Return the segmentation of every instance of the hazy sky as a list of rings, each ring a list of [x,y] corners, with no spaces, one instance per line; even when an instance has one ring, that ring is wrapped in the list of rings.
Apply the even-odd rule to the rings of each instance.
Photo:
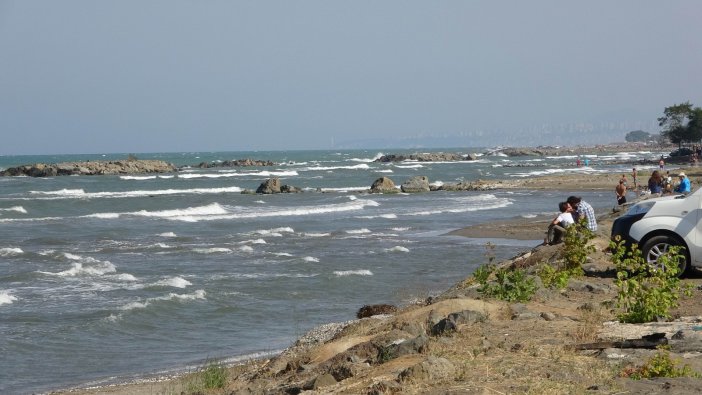
[[[579,2],[549,1],[289,1],[139,1],[0,0],[0,154],[21,154],[296,149],[322,149],[387,140],[400,142],[419,137],[480,133],[487,143],[527,137],[535,144],[547,144],[552,136],[538,131],[539,127],[619,120],[651,125],[666,106],[688,100],[702,107],[702,1],[601,1]]]

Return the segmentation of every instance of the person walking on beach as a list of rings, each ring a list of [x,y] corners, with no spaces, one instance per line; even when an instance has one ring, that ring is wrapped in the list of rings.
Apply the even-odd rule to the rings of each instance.
[[[665,164],[663,156],[662,155],[659,161],[659,170],[662,172],[664,169]]]
[[[689,179],[687,178],[685,173],[681,171],[678,175],[679,179],[680,177],[680,182],[676,188],[675,187],[675,192],[680,193],[687,194],[691,192],[691,187]]]
[[[572,214],[573,209],[569,203],[565,202],[559,202],[559,209],[560,213],[550,224],[548,230],[546,243],[550,245],[557,244],[563,242],[566,232],[567,227],[575,223]]]
[[[634,190],[637,190],[637,171],[636,167],[633,167],[632,172],[633,182]]]
[[[590,204],[584,201],[580,197],[574,196],[569,196],[567,201],[577,214],[577,219],[578,221],[583,218],[585,218],[587,222],[586,226],[589,230],[593,232],[597,231],[597,223],[594,210]]]
[[[625,177],[623,176],[619,181],[618,185],[615,187],[615,191],[618,205],[622,205],[626,203],[626,197],[627,191]]]
[[[658,170],[654,170],[652,174],[648,181],[648,188],[651,194],[662,194],[663,182],[660,174]]]

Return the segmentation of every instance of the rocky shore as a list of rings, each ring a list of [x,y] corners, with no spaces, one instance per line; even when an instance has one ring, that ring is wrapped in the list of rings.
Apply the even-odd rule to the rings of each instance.
[[[621,394],[689,394],[702,392],[702,379],[687,377],[633,380],[625,375],[656,356],[655,345],[666,344],[673,361],[702,374],[702,290],[702,275],[696,271],[682,281],[692,288],[692,297],[682,299],[671,320],[644,324],[621,324],[617,322],[615,274],[608,248],[611,223],[622,211],[598,211],[599,229],[591,243],[595,250],[588,255],[583,277],[571,278],[563,289],[545,288],[536,275],[545,265],[556,265],[563,260],[563,245],[538,245],[497,265],[509,270],[522,269],[537,280],[538,289],[530,301],[522,303],[507,302],[482,295],[473,276],[469,276],[441,294],[432,296],[413,305],[379,309],[383,314],[368,316],[373,309],[359,309],[359,319],[317,327],[279,355],[227,367],[228,378],[223,388],[209,390],[197,389],[200,372],[168,379],[56,393],[105,394],[207,393],[216,394],[390,394],[396,393],[479,394]],[[546,220],[520,218],[480,225],[454,232],[467,237],[499,237],[530,240],[542,238]],[[536,177],[528,180],[494,182],[508,188],[539,187],[568,190],[587,188],[613,188],[620,174]],[[697,168],[686,168],[695,189],[700,187],[702,172]],[[654,346],[644,336],[657,334]],[[489,261],[489,249],[486,245],[485,262]]]
[[[75,162],[67,162],[52,164],[35,164],[12,167],[0,172],[0,176],[19,176],[42,177],[48,177],[68,175],[104,175],[127,174],[158,173],[164,173],[176,171],[176,167],[169,163],[157,160],[148,160],[129,159],[120,161],[97,161]]]

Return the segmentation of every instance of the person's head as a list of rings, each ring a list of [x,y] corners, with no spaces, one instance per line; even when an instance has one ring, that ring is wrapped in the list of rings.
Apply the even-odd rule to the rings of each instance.
[[[661,177],[660,174],[658,170],[654,170],[652,173],[651,177],[655,179],[659,179]]]
[[[680,179],[684,179],[686,176],[687,175],[683,172],[680,172],[678,175],[678,176]]]
[[[559,209],[561,213],[568,211],[571,207],[569,203],[567,202],[560,202],[559,205]]]
[[[619,184],[623,184],[625,181],[622,179],[620,179],[619,182]]]
[[[572,208],[576,209],[580,203],[581,202],[581,198],[576,196],[571,196],[567,198],[567,202]]]

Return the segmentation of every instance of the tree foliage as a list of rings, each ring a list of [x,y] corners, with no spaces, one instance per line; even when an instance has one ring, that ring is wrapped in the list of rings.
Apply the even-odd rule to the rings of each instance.
[[[645,132],[641,130],[636,130],[634,131],[628,132],[625,136],[625,141],[630,142],[645,142],[651,140],[651,134],[647,132]]]
[[[665,108],[663,117],[658,118],[659,125],[662,129],[661,134],[668,138],[671,142],[680,145],[685,142],[696,142],[702,139],[702,108],[693,106],[689,101],[682,103],[673,105]]]

